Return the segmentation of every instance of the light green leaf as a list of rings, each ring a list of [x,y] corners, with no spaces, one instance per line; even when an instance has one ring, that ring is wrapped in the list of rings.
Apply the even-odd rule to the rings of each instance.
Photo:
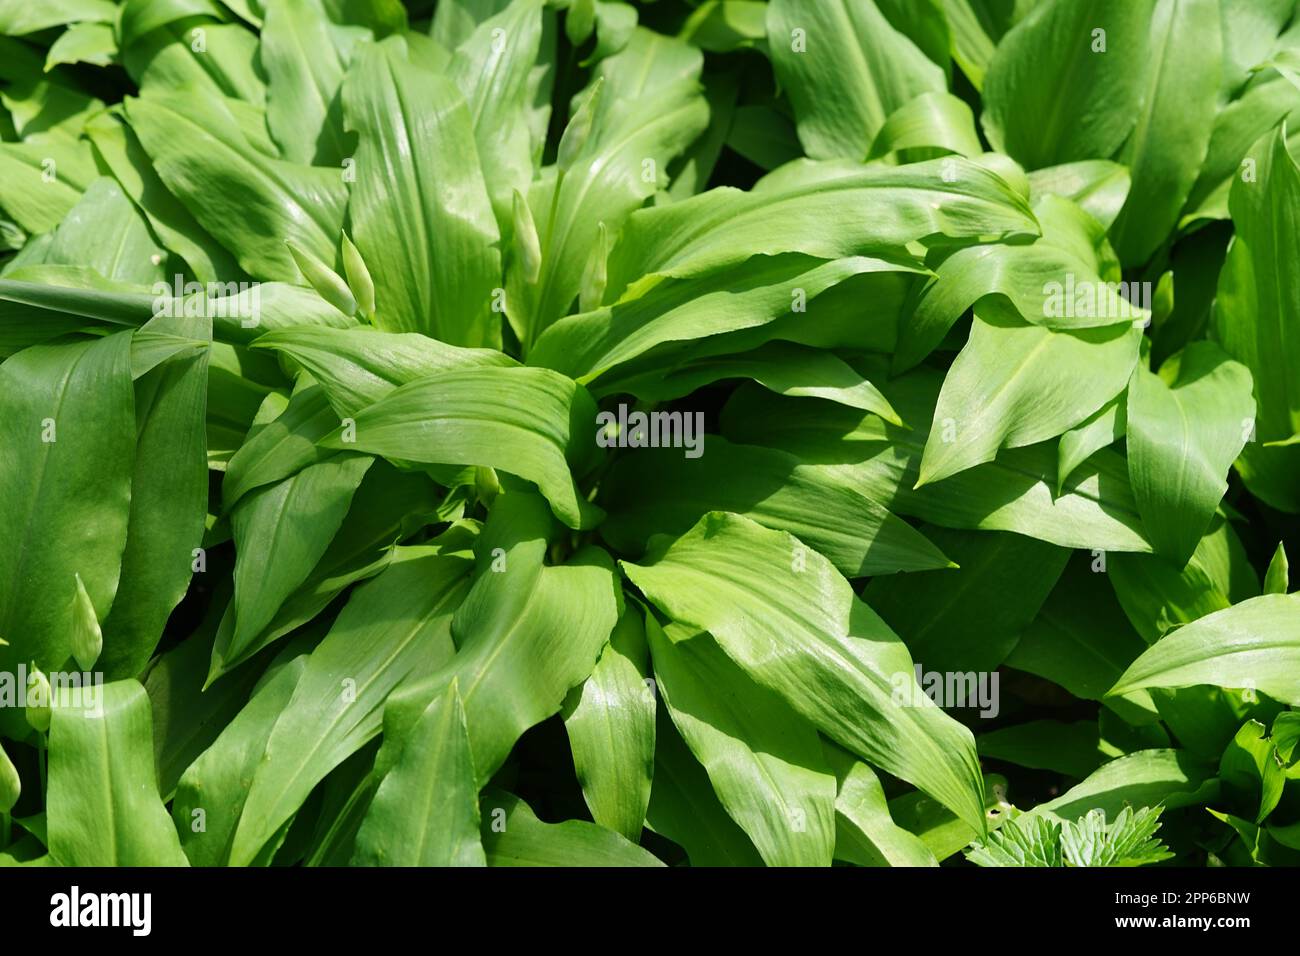
[[[918,96],[945,89],[945,74],[904,34],[894,28],[873,0],[826,0],[810,5],[790,0],[771,0],[767,14],[768,47],[778,81],[788,92],[798,123],[800,140],[807,155],[815,159],[865,159],[888,117]]]
[[[48,845],[51,856],[65,866],[182,866],[187,863],[158,792],[152,742],[151,710],[148,697],[139,682],[128,680],[77,688],[64,688],[54,702],[50,733],[49,790],[47,795]]]
[[[932,794],[973,826],[983,827],[981,785],[970,732],[949,718],[916,688],[906,647],[854,593],[830,563],[814,552],[807,555],[804,571],[791,569],[791,557],[801,543],[786,533],[767,530],[743,517],[714,512],[705,516],[690,532],[673,542],[665,542],[645,564],[622,563],[630,579],[673,619],[710,632],[722,647],[754,680],[774,691],[822,731],[857,754]],[[905,705],[897,702],[897,688],[911,692]]]
[[[583,497],[573,478],[591,464],[596,446],[586,438],[596,430],[595,406],[586,391],[564,376],[544,369],[483,367],[441,371],[401,387],[355,415],[355,441],[347,441],[341,431],[320,441],[322,447],[359,451],[428,464],[478,465],[502,469],[536,483],[560,519],[573,528],[591,527],[603,513]]]
[[[816,731],[774,692],[753,682],[707,634],[671,625],[666,632],[651,618],[645,622],[657,680],[671,716],[684,740],[708,773],[714,789],[730,816],[748,833],[768,866],[830,866],[835,842],[834,827],[835,779],[826,765]]]
[[[358,833],[354,865],[383,866],[486,866],[487,862],[479,836],[479,806],[474,764],[456,679],[421,715],[397,762],[381,782]]]
[[[593,820],[633,841],[639,840],[649,802],[655,762],[655,693],[650,683],[644,620],[641,611],[627,605],[589,678],[570,692],[564,706],[564,719],[577,776]]]
[[[481,803],[483,849],[489,866],[596,867],[654,867],[663,865],[656,857],[612,831],[580,820],[569,820],[555,824],[543,823],[521,799],[503,791],[492,789],[484,793]]]
[[[1280,701],[1296,705],[1300,701],[1300,595],[1266,594],[1208,615],[1173,632],[1155,644],[1130,666],[1111,690],[1110,695],[1123,694],[1140,688],[1175,687],[1208,684],[1220,687],[1256,689]]]
[[[500,284],[499,237],[478,158],[470,112],[453,82],[413,62],[403,40],[394,38],[360,49],[342,88],[347,127],[360,135],[349,209],[353,239],[368,265],[376,287],[376,325],[387,331],[418,331],[453,345],[494,347],[500,344],[500,315],[493,308],[494,291]]]
[[[1191,557],[1227,487],[1226,474],[1254,429],[1255,405],[1250,395],[1251,377],[1246,367],[1229,359],[1214,343],[1196,342],[1162,366],[1159,376],[1138,366],[1129,387],[1127,407],[1127,444],[1130,480],[1148,536],[1157,552],[1181,564]]]

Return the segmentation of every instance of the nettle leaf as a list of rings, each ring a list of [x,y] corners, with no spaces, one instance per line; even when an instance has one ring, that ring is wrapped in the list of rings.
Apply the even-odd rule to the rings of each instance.
[[[983,828],[982,789],[970,733],[946,715],[916,687],[910,658],[903,644],[820,555],[807,552],[792,535],[765,529],[743,517],[714,512],[704,516],[688,534],[659,548],[644,564],[623,563],[624,573],[672,619],[710,632],[728,655],[756,681],[776,693],[821,731],[859,755],[923,789],[977,828]]]

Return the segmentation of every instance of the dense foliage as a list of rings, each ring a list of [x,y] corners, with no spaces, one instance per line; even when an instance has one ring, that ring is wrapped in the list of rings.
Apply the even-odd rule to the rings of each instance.
[[[1300,545],[1300,26],[1292,0],[301,0],[0,0],[0,863],[80,865],[1134,865],[1293,864],[1300,856],[1300,600],[1289,592],[1287,553]]]

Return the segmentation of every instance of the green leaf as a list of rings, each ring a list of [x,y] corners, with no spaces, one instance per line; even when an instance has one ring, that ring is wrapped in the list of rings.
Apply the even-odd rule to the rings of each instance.
[[[871,148],[868,158],[876,158],[892,152],[913,149],[937,149],[973,159],[983,153],[983,147],[976,132],[971,108],[962,100],[946,92],[931,91],[917,96],[895,109],[882,126]]]
[[[184,866],[186,860],[158,792],[152,742],[151,711],[147,694],[138,682],[130,680],[62,689],[54,702],[50,733],[49,788],[47,797],[48,843],[51,856],[65,866]]]
[[[299,271],[285,244],[291,240],[320,259],[333,262],[340,233],[347,196],[341,173],[270,158],[244,137],[228,107],[214,96],[156,92],[126,101],[127,118],[153,162],[156,173],[205,229],[235,255],[241,267],[250,275],[265,280],[294,280]]]
[[[893,27],[873,0],[827,0],[810,6],[790,0],[772,0],[767,11],[768,46],[778,81],[788,92],[798,123],[799,137],[807,155],[815,159],[865,159],[888,116],[920,95],[945,89],[945,74],[905,35]]]
[[[306,666],[307,654],[291,655],[272,668],[254,691],[251,698],[225,726],[216,740],[191,763],[180,778],[172,808],[172,816],[186,855],[193,866],[220,866],[229,864],[232,843],[249,791],[249,784],[261,761],[270,735],[277,719],[289,701]]]
[[[970,862],[982,867],[1064,867],[1061,846],[1061,824],[1042,817],[1029,817],[1022,824],[1017,821],[988,835],[983,844],[974,846],[965,853]]]
[[[260,58],[267,75],[267,125],[285,160],[321,166],[337,166],[348,153],[339,94],[347,59],[332,35],[334,29],[318,0],[288,0],[267,4],[265,21],[261,33]]]
[[[1030,538],[1003,532],[969,532],[927,527],[924,532],[958,566],[873,580],[862,593],[863,598],[902,639],[916,662],[926,672],[991,672],[999,666],[1018,641],[1020,634],[1035,618],[1064,569],[1070,552]],[[980,708],[983,716],[996,716],[997,702],[971,697],[964,706]]]
[[[639,840],[651,794],[655,760],[655,693],[650,683],[643,613],[629,605],[625,608],[589,678],[568,694],[563,713],[577,776],[593,821],[634,841]]]
[[[311,654],[291,698],[276,721],[255,771],[229,855],[233,865],[249,864],[273,836],[291,818],[321,779],[381,731],[385,699],[404,681],[425,676],[452,658],[454,651],[450,633],[451,615],[465,592],[469,562],[461,553],[444,554],[434,545],[403,549],[384,573],[356,590],[323,642]]]
[[[112,606],[118,589],[122,554],[128,535],[132,468],[135,455],[136,419],[131,382],[130,335],[118,334],[102,338],[34,346],[0,364],[0,464],[0,535],[8,544],[0,550],[0,632],[10,645],[0,647],[0,660],[10,672],[19,661],[33,661],[44,670],[60,668],[70,655],[74,600],[79,575],[91,604],[102,615]]]
[[[1226,475],[1254,428],[1255,407],[1250,395],[1250,375],[1246,367],[1227,358],[1215,344],[1198,341],[1167,362],[1158,375],[1137,367],[1127,397],[1127,443],[1130,479],[1147,534],[1158,552],[1181,564],[1190,559],[1226,489]]]
[[[981,757],[990,757],[1033,769],[1048,770],[1079,779],[1087,778],[1104,759],[1099,749],[1100,740],[1097,722],[1088,720],[1068,723],[1051,720],[1033,720],[981,734],[975,739]]]
[[[614,832],[580,820],[569,820],[555,824],[541,822],[528,806],[516,796],[492,788],[484,793],[481,804],[483,849],[489,866],[598,867],[663,866],[656,857]]]
[[[767,530],[742,517],[713,512],[675,542],[664,542],[644,564],[623,563],[625,574],[672,619],[710,632],[731,658],[757,682],[774,691],[825,734],[870,761],[929,792],[973,826],[983,828],[981,785],[971,735],[918,691],[900,706],[895,689],[915,691],[912,663],[904,645],[865,604],[858,600],[845,580],[819,554],[808,553],[804,571],[791,570],[791,557],[801,543],[786,533]]]
[[[595,444],[586,445],[585,430],[596,428],[595,406],[586,391],[568,378],[545,369],[484,367],[442,371],[401,387],[356,415],[354,441],[342,430],[321,440],[321,447],[359,451],[428,464],[476,465],[503,469],[537,484],[559,518],[573,528],[591,527],[603,513],[583,497],[573,477],[584,472],[594,456]]]
[[[691,459],[677,449],[640,449],[618,460],[605,479],[601,500],[610,513],[600,533],[623,552],[639,554],[653,534],[686,532],[708,511],[723,510],[741,514],[767,527],[791,533],[831,561],[847,578],[950,567],[952,562],[934,544],[897,516],[850,488],[801,465],[796,458],[775,450],[729,443],[720,437],[708,436],[704,455]]]
[[[1268,566],[1264,581],[1263,592],[1267,594],[1286,594],[1289,589],[1289,563],[1283,542],[1279,541],[1278,545]]]
[[[1285,703],[1300,704],[1300,617],[1296,612],[1300,605],[1300,595],[1265,594],[1209,615],[1184,626],[1159,641],[1134,662],[1111,689],[1110,695],[1127,693],[1140,688],[1188,686],[1202,684],[1232,688],[1252,688]]]
[[[1114,824],[1126,808],[1160,805],[1169,808],[1196,804],[1214,799],[1219,787],[1212,768],[1183,751],[1168,749],[1152,749],[1127,755],[1105,764],[1084,781],[1053,800],[1037,805],[1028,815],[1062,821],[1075,821],[1097,811]]]
[[[1255,386],[1256,428],[1236,465],[1250,491],[1275,508],[1300,513],[1300,496],[1294,477],[1300,467],[1300,444],[1268,448],[1267,443],[1285,440],[1300,432],[1300,391],[1295,384],[1296,356],[1294,338],[1287,331],[1291,319],[1300,309],[1300,291],[1286,279],[1300,254],[1300,223],[1296,222],[1300,201],[1300,167],[1288,151],[1284,127],[1260,140],[1247,159],[1257,164],[1254,182],[1233,181],[1231,207],[1236,234],[1221,275],[1212,326],[1225,352],[1248,368]]]
[[[680,202],[639,211],[630,217],[610,257],[606,302],[633,297],[667,277],[683,278],[701,275],[743,262],[752,256],[796,252],[827,259],[874,254],[895,259],[906,244],[938,235],[954,240],[1038,234],[1038,227],[1024,199],[997,175],[966,159],[951,158],[901,167],[803,161],[787,166],[748,192],[721,187]]]
[[[418,715],[455,679],[459,681],[479,784],[488,782],[526,730],[561,710],[568,692],[589,677],[618,619],[618,593],[609,557],[592,546],[578,551],[566,565],[542,565],[553,520],[540,497],[520,492],[507,492],[497,498],[482,536],[475,546],[478,565],[474,584],[451,624],[458,648],[456,656],[435,673],[399,691],[389,702],[384,715],[385,745],[377,764],[382,771],[409,738]]]
[[[1135,127],[1117,158],[1130,168],[1133,184],[1129,199],[1112,229],[1112,238],[1122,262],[1133,267],[1148,260],[1174,227],[1208,150],[1221,85],[1222,61],[1221,4],[1215,0],[1157,0],[1148,25],[1146,77],[1142,80],[1141,104]]]
[[[835,844],[834,819],[836,783],[824,760],[816,731],[774,692],[754,682],[723,652],[708,634],[670,625],[665,632],[652,618],[645,623],[658,684],[672,718],[684,740],[711,777],[714,790],[732,818],[747,832],[769,866],[830,866]]]
[[[373,459],[364,456],[344,456],[312,465],[271,487],[250,494],[234,511],[231,519],[236,548],[234,597],[229,615],[233,615],[233,627],[221,629],[213,655],[213,676],[221,674],[246,658],[254,638],[269,624],[284,601],[305,579],[325,551],[347,512],[350,501]]]
[[[918,486],[939,480],[994,458],[999,448],[1014,448],[1051,439],[1084,421],[1123,389],[1137,361],[1141,332],[1129,324],[1068,332],[1043,329],[989,303],[976,313],[969,341],[949,371],[936,406],[917,481]]]
[[[392,38],[360,49],[343,85],[343,101],[348,127],[360,135],[349,209],[353,239],[368,265],[376,287],[376,325],[387,331],[418,331],[456,346],[496,346],[500,344],[500,316],[493,309],[494,291],[500,284],[499,236],[479,162],[469,109],[453,82],[413,62],[403,40]]]
[[[883,788],[877,776],[870,767],[834,745],[824,742],[826,755],[837,777],[835,857],[862,866],[938,866],[937,861],[921,839],[896,824],[891,817]]]
[[[928,433],[921,426],[911,430],[889,425],[877,417],[816,400],[779,398],[754,387],[741,387],[722,410],[722,430],[729,440],[778,448],[801,459],[803,467],[842,482],[872,500],[885,503],[892,511],[946,527],[1013,531],[1066,547],[1130,551],[1149,551],[1130,491],[1123,457],[1100,451],[1067,482],[1064,495],[1053,495],[1057,454],[1050,444],[1002,451],[993,462],[977,466],[936,484],[914,489]],[[923,367],[890,383],[884,391],[904,420],[920,424],[931,421],[942,380],[942,374]]]
[[[102,624],[106,642],[98,666],[110,677],[137,676],[152,655],[170,615],[186,594],[203,534],[208,488],[205,430],[209,349],[178,353],[136,381],[137,445],[132,479],[131,504],[119,586],[112,608]],[[207,320],[159,317],[146,325],[144,329],[202,338],[211,335]]]
[[[357,836],[356,865],[411,866],[486,866],[487,862],[479,836],[479,808],[474,766],[457,682],[454,678],[445,692],[432,702],[415,724],[411,738],[395,764],[380,784]]]
[[[1142,49],[1156,0],[1040,0],[1023,20],[1011,29],[998,45],[983,82],[983,126],[991,143],[1031,169],[1084,159],[1105,159],[1113,155],[1130,135],[1138,118],[1148,57]]]

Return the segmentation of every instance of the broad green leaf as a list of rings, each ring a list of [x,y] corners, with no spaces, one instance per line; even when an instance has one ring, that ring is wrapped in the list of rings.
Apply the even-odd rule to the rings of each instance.
[[[22,36],[52,27],[78,22],[111,22],[116,15],[115,4],[109,0],[47,0],[38,6],[23,3],[18,0],[5,0],[0,5],[0,34],[8,36]]]
[[[105,279],[150,286],[163,279],[162,259],[163,251],[155,242],[143,218],[113,179],[103,177],[94,181],[52,234],[52,240],[44,254],[44,264],[65,264],[94,270]]]
[[[798,123],[800,140],[807,155],[815,159],[865,159],[888,116],[918,96],[945,89],[945,74],[907,36],[894,28],[873,0],[828,0],[810,5],[791,0],[772,0],[767,11],[768,47],[778,81],[788,92]]]
[[[1023,20],[1011,29],[998,45],[983,81],[983,127],[991,143],[1031,169],[1084,159],[1109,159],[1130,135],[1138,118],[1148,57],[1142,49],[1156,0],[1040,0]]]
[[[647,813],[647,826],[681,846],[686,852],[692,867],[725,866],[761,866],[763,861],[747,835],[727,813],[715,793],[705,770],[693,756],[664,710],[660,708],[657,716],[654,784]]]
[[[603,536],[623,552],[639,554],[653,534],[687,532],[706,512],[720,510],[742,514],[767,527],[788,532],[830,560],[842,574],[851,577],[950,567],[952,562],[923,535],[881,506],[838,481],[828,480],[793,457],[772,449],[732,444],[719,437],[708,436],[697,459],[677,449],[637,449],[617,461],[604,481],[601,499],[610,516],[600,529]]]
[[[890,114],[877,135],[867,158],[876,158],[892,152],[913,149],[938,149],[972,159],[984,151],[976,131],[971,109],[964,101],[949,93],[932,91],[919,95],[898,107]]]
[[[718,380],[737,378],[752,379],[775,393],[793,396],[814,397],[875,413],[893,424],[903,424],[882,393],[864,376],[832,353],[783,341],[772,341],[753,350],[728,354],[706,354],[666,372],[662,367],[650,368],[655,356],[647,356],[647,370],[641,374],[609,375],[594,389],[598,393],[630,392],[645,401],[662,402],[682,397]]]
[[[695,277],[742,262],[752,256],[796,252],[828,259],[869,254],[896,258],[907,243],[938,236],[953,240],[1038,234],[1038,227],[1024,199],[997,175],[966,159],[950,158],[898,168],[836,161],[820,163],[802,161],[782,168],[779,179],[761,182],[752,192],[722,187],[681,202],[633,213],[610,257],[606,302],[639,295],[665,277]]]
[[[357,836],[356,865],[409,866],[483,866],[487,864],[479,834],[479,807],[475,772],[463,710],[455,678],[444,693],[433,701],[415,723],[412,734],[396,763],[380,784]]]
[[[121,333],[102,338],[34,346],[0,364],[0,476],[0,535],[7,544],[0,551],[0,634],[9,645],[0,645],[0,659],[11,672],[18,661],[33,661],[44,670],[61,668],[70,653],[71,617],[78,574],[100,620],[107,615],[118,590],[122,553],[128,537],[132,470],[135,457],[136,425],[130,361],[130,335]]]
[[[1130,551],[1148,551],[1130,489],[1122,456],[1100,451],[1067,482],[1064,495],[1053,495],[1057,452],[1050,444],[1002,451],[993,462],[975,467],[931,486],[914,489],[927,436],[922,424],[930,421],[943,376],[933,370],[919,369],[890,383],[884,390],[902,418],[919,426],[911,430],[889,425],[877,417],[816,400],[779,398],[754,387],[741,387],[722,410],[722,430],[729,440],[778,448],[801,459],[803,467],[839,481],[897,513],[953,528],[1013,531],[1066,547]]]
[[[1201,683],[1220,687],[1255,689],[1278,700],[1295,705],[1300,701],[1300,613],[1300,595],[1266,594],[1205,616],[1167,635],[1134,661],[1111,689],[1112,695],[1153,687],[1185,687]]]
[[[1029,721],[978,735],[976,741],[980,756],[993,758],[1029,768],[1052,771],[1080,779],[1087,778],[1104,759],[1099,749],[1100,741],[1097,722],[1087,720],[1070,723],[1044,719]]]
[[[520,492],[507,492],[497,498],[482,536],[476,544],[478,567],[474,584],[451,625],[457,640],[457,654],[435,673],[398,692],[390,701],[384,715],[385,745],[377,764],[382,771],[409,738],[418,715],[456,678],[461,689],[478,783],[485,784],[503,763],[524,731],[561,710],[568,691],[589,677],[618,619],[618,594],[610,560],[602,550],[592,547],[578,551],[566,565],[543,566],[552,519],[540,497]]]
[[[1102,701],[1119,676],[1147,647],[1129,624],[1102,574],[1101,555],[1079,554],[1073,559],[1032,625],[1026,629],[1006,661],[1007,666],[1050,680],[1081,699]],[[1141,691],[1124,699],[1112,698],[1105,702],[1132,723],[1153,721],[1157,713],[1149,695]]]
[[[632,840],[639,840],[649,803],[655,763],[655,692],[650,682],[644,620],[641,610],[626,606],[589,678],[567,696],[563,712],[576,774],[594,821]]]
[[[448,76],[456,83],[468,105],[484,179],[502,235],[508,237],[511,214],[511,198],[515,190],[526,189],[534,177],[534,158],[539,144],[534,144],[525,111],[533,92],[529,83],[541,48],[544,16],[542,0],[524,0],[507,5],[501,12],[482,21],[455,50],[448,68]]]
[[[803,571],[792,569],[791,558],[801,544],[789,534],[765,529],[743,517],[712,512],[676,542],[665,542],[644,564],[623,563],[624,572],[672,619],[710,632],[728,655],[757,682],[777,693],[821,731],[869,761],[927,791],[976,827],[983,827],[981,784],[969,731],[946,716],[915,686],[910,658],[904,645],[867,606],[860,601],[831,564],[815,552],[807,555]],[[900,686],[911,692],[901,705],[894,691]]]
[[[1126,434],[1127,424],[1127,391],[1106,404],[1082,423],[1062,434],[1058,447],[1058,457],[1055,489],[1058,494],[1078,467],[1099,450],[1112,445]]]
[[[280,827],[288,821],[322,779],[381,730],[384,702],[396,687],[409,680],[425,676],[452,659],[454,651],[450,633],[451,615],[464,594],[470,562],[460,553],[443,554],[435,545],[404,549],[383,574],[356,590],[323,642],[312,652],[292,697],[273,727],[252,781],[231,849],[231,862],[238,866],[252,861]]]
[[[543,823],[521,799],[503,791],[492,789],[484,793],[480,807],[482,822],[482,842],[488,866],[597,867],[654,867],[663,864],[652,854],[614,832],[580,820],[570,820],[554,824]]]
[[[30,235],[44,233],[52,230],[76,204],[82,193],[96,177],[91,151],[86,144],[66,135],[53,134],[38,140],[18,143],[0,142],[0,208]]]
[[[1256,182],[1233,181],[1231,207],[1236,234],[1221,276],[1213,323],[1214,334],[1227,354],[1248,368],[1253,379],[1256,404],[1256,426],[1236,465],[1250,491],[1275,508],[1300,513],[1300,492],[1294,477],[1300,469],[1300,444],[1269,448],[1266,443],[1286,440],[1300,432],[1300,389],[1296,385],[1295,369],[1300,361],[1288,329],[1300,308],[1300,291],[1287,279],[1300,253],[1300,168],[1288,150],[1284,127],[1259,141],[1248,158],[1257,164]]]
[[[156,173],[205,229],[231,252],[247,273],[259,279],[293,281],[299,273],[285,243],[290,240],[324,260],[333,262],[348,194],[340,172],[301,165],[268,157],[243,137],[232,114],[220,99],[191,92],[183,96],[170,91],[152,93],[126,102],[127,118],[153,162]]]
[[[368,265],[376,287],[376,325],[386,331],[417,331],[456,346],[499,346],[501,318],[493,306],[494,291],[500,284],[499,236],[478,159],[469,109],[453,82],[413,62],[404,41],[392,38],[360,49],[342,87],[347,127],[359,134],[349,210],[352,237]]]
[[[306,467],[330,457],[331,453],[317,447],[316,442],[339,426],[339,417],[330,406],[325,391],[306,379],[300,379],[299,386],[290,397],[287,406],[272,421],[255,425],[227,464],[222,485],[223,506],[228,513],[251,491],[292,476]]]
[[[86,125],[85,132],[93,145],[96,154],[111,171],[123,190],[139,207],[149,221],[150,226],[165,246],[182,257],[200,282],[211,282],[234,275],[239,270],[232,256],[203,229],[180,201],[167,190],[136,136],[117,111],[106,111],[92,118]]]
[[[1117,157],[1132,172],[1132,191],[1111,232],[1117,253],[1126,265],[1135,266],[1147,261],[1175,226],[1207,152],[1221,84],[1224,43],[1220,26],[1221,4],[1216,0],[1156,0],[1148,27],[1140,110],[1133,130]]]
[[[164,624],[187,592],[204,529],[208,488],[205,431],[208,348],[181,353],[144,375],[135,385],[137,440],[131,488],[131,503],[119,585],[112,609],[103,623],[104,651],[97,666],[110,678],[139,675],[163,635]],[[145,330],[164,331],[201,340],[211,332],[207,320],[159,317],[146,325]]]
[[[148,697],[138,681],[127,680],[63,690],[54,702],[50,733],[49,788],[47,796],[48,844],[51,856],[65,866],[183,866],[187,862],[158,792],[152,741],[151,711]]]
[[[1126,167],[1108,160],[1097,159],[1079,161],[1041,168],[1028,174],[1032,197],[1036,203],[1042,195],[1057,195],[1073,202],[1108,229],[1118,216],[1130,191],[1131,177]]]
[[[982,844],[974,845],[965,855],[970,862],[982,867],[1059,867],[1064,865],[1060,844],[1061,836],[1061,823],[1041,817],[1026,817],[989,834]]]
[[[296,654],[283,661],[260,683],[247,703],[224,728],[214,742],[186,769],[177,786],[172,815],[186,855],[194,866],[220,866],[229,864],[232,843],[249,791],[249,785],[261,761],[270,735],[277,719],[289,701],[306,667],[307,654]]]
[[[291,358],[305,368],[317,380],[338,416],[349,417],[377,402],[397,387],[445,369],[464,366],[508,366],[516,364],[507,355],[490,349],[468,349],[452,346],[418,333],[382,333],[363,326],[349,329],[304,326],[272,331],[258,338],[254,347],[272,349]]]
[[[545,369],[484,367],[442,371],[404,385],[355,415],[355,435],[332,434],[321,441],[322,447],[358,451],[429,464],[478,465],[502,469],[537,484],[559,518],[573,528],[591,527],[602,512],[583,497],[573,477],[584,472],[595,454],[596,407],[584,389],[563,376]]]
[[[342,456],[310,466],[270,487],[250,494],[233,512],[231,519],[235,543],[234,596],[228,616],[233,619],[229,628],[223,625],[213,652],[213,678],[246,659],[254,639],[269,624],[284,601],[306,578],[325,551],[344,518],[353,495],[373,460],[365,456]]]
[[[1246,801],[1257,801],[1254,823],[1262,823],[1276,808],[1283,794],[1286,778],[1283,762],[1265,726],[1256,720],[1250,720],[1243,724],[1222,755],[1219,767],[1219,776],[1229,795]]]
[[[1118,599],[1133,626],[1148,644],[1154,643],[1172,629],[1259,594],[1258,580],[1243,546],[1228,522],[1213,517],[1210,527],[1185,565],[1157,555],[1113,554],[1106,556],[1106,571]]]
[[[591,85],[575,99],[554,175],[533,186],[528,198],[538,230],[543,259],[540,277],[535,284],[521,284],[519,275],[511,273],[509,287],[510,319],[526,350],[552,323],[569,313],[571,304],[580,292],[589,257],[598,254],[602,222],[609,234],[616,234],[627,216],[668,183],[667,167],[708,124],[708,106],[698,87],[702,61],[699,51],[683,42],[638,28],[623,51],[600,62]],[[579,128],[588,128],[588,134],[580,144]]]
[[[826,764],[816,731],[774,692],[752,681],[707,634],[669,625],[666,631],[650,618],[646,624],[656,678],[674,724],[711,779],[715,791],[731,817],[747,832],[769,866],[830,866],[835,844],[834,815],[836,783]]]
[[[112,25],[105,23],[83,22],[72,25],[50,46],[46,61],[46,71],[58,65],[84,63],[107,68],[117,58],[118,48]]]
[[[1103,765],[1085,780],[1057,798],[1034,807],[1027,815],[1061,821],[1078,821],[1092,812],[1101,812],[1106,820],[1114,822],[1126,808],[1161,805],[1171,808],[1201,803],[1217,795],[1218,783],[1212,767],[1197,760],[1185,752],[1171,749],[1153,749],[1124,756]]]
[[[1065,332],[1048,330],[1026,322],[1004,308],[988,304],[977,312],[968,342],[949,371],[941,390],[916,484],[932,483],[994,458],[999,448],[1012,448],[1046,441],[1083,422],[1124,388],[1137,361],[1141,330],[1128,325]]]
[[[1250,394],[1251,376],[1246,367],[1227,358],[1215,344],[1198,341],[1167,362],[1157,375],[1138,366],[1129,387],[1127,407],[1127,444],[1130,479],[1146,532],[1156,551],[1180,564],[1190,559],[1227,488],[1227,472],[1254,430],[1255,406]]]
[[[869,273],[903,271],[899,265],[879,259],[855,257],[823,262],[800,255],[784,255],[743,263],[697,278],[661,284],[645,295],[561,320],[546,331],[529,354],[529,364],[551,367],[587,384],[619,365],[665,343],[687,341],[765,325],[806,307],[807,303],[848,278]]]
[[[930,672],[991,672],[998,667],[1036,616],[1064,569],[1070,552],[1031,538],[1003,532],[970,532],[928,527],[924,531],[957,566],[872,581],[861,596],[902,639],[920,669]],[[972,696],[963,706],[982,709],[987,703]],[[982,716],[996,716],[997,699],[991,702],[995,712]]]
[[[877,776],[870,767],[834,745],[824,742],[827,758],[837,777],[835,857],[862,866],[938,866],[934,856],[919,838],[896,824],[891,817],[883,788]]]
[[[260,58],[267,75],[267,125],[285,160],[322,166],[338,166],[349,151],[344,135],[342,109],[339,94],[346,66],[344,53],[336,44],[331,24],[320,0],[285,0],[268,4],[260,43]]]

